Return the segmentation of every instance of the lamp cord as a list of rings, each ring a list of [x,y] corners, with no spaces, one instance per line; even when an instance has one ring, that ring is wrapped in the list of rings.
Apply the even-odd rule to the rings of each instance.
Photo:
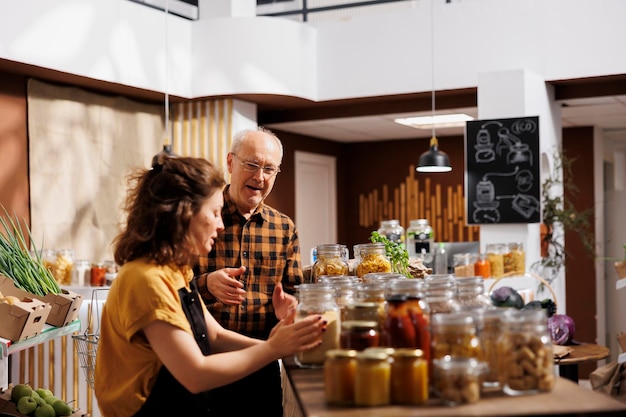
[[[164,47],[165,57],[165,69],[164,73],[165,79],[165,100],[164,104],[165,110],[165,143],[167,146],[171,144],[169,136],[170,136],[169,105],[169,65],[168,58],[169,60],[168,45],[168,24],[169,4],[169,0],[166,0],[165,5],[165,43]]]
[[[432,88],[431,92],[432,110],[432,136],[431,140],[436,137],[435,128],[435,66],[434,41],[434,0],[431,0],[431,84]]]

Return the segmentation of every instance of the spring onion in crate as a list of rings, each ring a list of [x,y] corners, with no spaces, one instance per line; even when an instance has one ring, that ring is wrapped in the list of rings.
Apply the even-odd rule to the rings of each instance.
[[[49,269],[44,266],[41,257],[40,252],[35,251],[33,256],[28,252],[25,237],[21,226],[9,216],[7,210],[3,207],[7,219],[0,217],[0,223],[4,230],[4,233],[0,233],[0,273],[13,281],[15,286],[20,289],[39,296],[44,296],[51,293],[56,294],[61,293],[61,289]],[[26,228],[31,242],[33,241],[30,230]]]

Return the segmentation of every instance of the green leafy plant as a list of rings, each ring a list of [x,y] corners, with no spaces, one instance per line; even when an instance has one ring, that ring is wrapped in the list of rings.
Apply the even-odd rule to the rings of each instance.
[[[0,217],[0,224],[5,232],[0,234],[0,274],[1,274],[11,279],[16,287],[23,290],[36,295],[43,296],[51,293],[56,294],[61,293],[61,289],[48,268],[46,268],[41,259],[41,251],[34,251],[33,256],[29,253],[26,241],[26,236],[18,222],[13,220],[9,215],[5,207],[3,207],[6,218]],[[26,227],[30,242],[33,241],[30,230]]]
[[[387,237],[380,234],[376,231],[371,231],[370,241],[373,243],[383,243],[385,247],[386,253],[390,260],[392,272],[403,274],[409,278],[413,278],[409,266],[409,256],[407,250],[401,245],[388,239]]]

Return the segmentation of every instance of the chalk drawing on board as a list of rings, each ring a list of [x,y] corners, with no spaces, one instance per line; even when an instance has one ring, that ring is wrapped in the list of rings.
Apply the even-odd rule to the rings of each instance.
[[[538,213],[540,209],[538,200],[534,196],[525,194],[517,194],[513,195],[496,196],[496,200],[508,199],[512,199],[511,205],[512,209],[527,219],[531,218],[534,213]]]
[[[502,126],[497,132],[499,140],[496,146],[496,151],[499,157],[506,157],[506,161],[508,165],[522,163],[528,163],[531,167],[533,163],[531,152],[528,145],[524,143],[507,128]]]
[[[496,199],[494,183],[488,177],[516,176],[520,168],[517,165],[514,170],[508,173],[493,172],[485,173],[476,186],[476,199],[473,204],[474,204],[473,218],[476,223],[498,223],[500,219],[500,214],[498,209],[500,204]]]
[[[488,129],[488,125],[495,124],[501,127],[502,123],[495,121],[490,121],[482,125],[476,135],[476,143],[474,146],[475,152],[474,157],[475,163],[489,163],[495,160],[496,156],[495,145],[491,139],[491,135]]]

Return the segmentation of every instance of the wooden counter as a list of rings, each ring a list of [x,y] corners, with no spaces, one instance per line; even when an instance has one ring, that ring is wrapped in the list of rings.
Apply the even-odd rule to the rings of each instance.
[[[606,395],[584,388],[565,378],[558,378],[553,392],[526,396],[511,397],[500,394],[483,397],[478,403],[454,407],[448,407],[433,399],[425,406],[352,407],[341,408],[327,406],[325,402],[323,373],[323,369],[300,369],[291,360],[283,360],[284,373],[286,410],[290,410],[291,416],[320,417],[334,416],[341,417],[367,417],[394,416],[398,417],[421,416],[440,416],[453,417],[478,416],[626,416],[626,404]]]

